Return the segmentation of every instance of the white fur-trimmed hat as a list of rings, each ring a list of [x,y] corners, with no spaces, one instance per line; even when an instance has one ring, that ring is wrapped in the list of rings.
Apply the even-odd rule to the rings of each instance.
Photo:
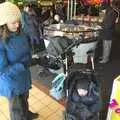
[[[0,26],[1,26],[10,22],[13,22],[17,20],[20,20],[21,14],[19,8],[14,4],[10,2],[3,2],[5,3],[1,3],[0,6]]]

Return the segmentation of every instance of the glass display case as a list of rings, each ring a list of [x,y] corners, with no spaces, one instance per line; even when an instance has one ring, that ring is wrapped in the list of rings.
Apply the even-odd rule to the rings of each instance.
[[[86,25],[82,25],[66,24],[52,24],[52,25],[44,27],[44,36],[52,37],[57,36],[66,36],[73,39],[75,38],[76,39],[80,39],[78,38],[82,35],[85,41],[86,40],[91,40],[96,39],[99,35],[99,31],[100,33],[101,27],[98,25],[90,26]]]
[[[97,44],[100,31],[102,30],[100,26],[98,25],[90,27],[91,26],[86,25],[82,25],[66,24],[53,24],[44,28],[44,34],[45,38],[44,40],[46,48],[48,47],[50,40],[49,38],[51,38],[55,36],[66,36],[74,41],[75,40],[79,40],[83,39],[82,43],[78,46],[73,47],[72,51],[76,54],[73,56],[74,62],[75,63],[82,63],[86,64],[87,62],[87,52],[90,50],[95,50]]]

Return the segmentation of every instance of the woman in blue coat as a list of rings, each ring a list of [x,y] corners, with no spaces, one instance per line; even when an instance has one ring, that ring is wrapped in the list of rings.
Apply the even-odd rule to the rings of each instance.
[[[0,16],[3,16],[1,17],[0,18],[0,96],[4,96],[7,97],[8,101],[9,101],[10,115],[11,120],[31,120],[31,118],[29,118],[28,104],[28,100],[29,90],[31,87],[31,76],[29,68],[29,66],[31,58],[31,53],[27,38],[23,32],[21,31],[21,27],[20,20],[21,14],[19,8],[15,5],[9,2],[5,2],[0,4]]]

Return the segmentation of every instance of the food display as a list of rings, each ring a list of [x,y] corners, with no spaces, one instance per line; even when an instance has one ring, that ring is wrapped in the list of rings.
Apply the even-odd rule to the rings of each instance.
[[[44,28],[44,35],[51,36],[49,37],[58,36],[66,36],[73,39],[74,38],[79,38],[81,34],[83,37],[85,38],[83,39],[87,39],[89,40],[93,38],[94,37],[98,37],[99,33],[99,32],[101,28],[100,26],[92,27],[84,25],[80,25],[68,24],[54,24],[52,25],[51,25],[47,27]]]
[[[82,16],[75,16],[77,17],[73,19],[76,20],[84,22],[96,23],[100,24],[101,22],[102,24],[103,18],[95,16],[84,16],[80,15]]]
[[[87,32],[88,30],[88,32],[93,30],[93,29],[87,26],[75,25],[74,26],[70,25],[72,26],[67,26],[61,27],[61,31],[65,32],[69,32],[67,33],[72,32],[74,33],[75,31],[76,33],[83,32]]]
[[[48,0],[44,1],[45,0],[39,0],[40,5],[43,6],[53,6],[53,2]]]
[[[87,56],[89,55],[85,54],[90,50],[95,50],[96,46],[98,42],[98,39],[97,39],[99,35],[99,33],[101,29],[101,27],[100,26],[96,26],[92,27],[86,25],[82,25],[66,24],[52,24],[52,25],[44,27],[44,36],[47,36],[44,38],[45,44],[45,46],[49,46],[47,45],[49,44],[51,39],[53,38],[51,37],[60,36],[66,36],[71,39],[76,41],[77,40],[81,42],[81,44],[76,46],[72,48],[73,53],[75,53],[73,57],[74,63],[81,63],[86,64],[87,62]],[[62,43],[62,38],[61,41]]]

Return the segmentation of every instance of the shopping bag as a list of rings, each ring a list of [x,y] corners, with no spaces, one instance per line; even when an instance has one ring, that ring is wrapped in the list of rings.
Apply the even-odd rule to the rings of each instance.
[[[59,100],[65,96],[64,89],[64,85],[65,75],[66,74],[62,73],[58,75],[57,75],[53,81],[52,82],[52,87],[49,92],[52,97],[58,100]]]
[[[112,91],[109,104],[108,109],[107,119],[105,120],[120,120],[120,76],[119,76],[114,80],[113,84]]]

